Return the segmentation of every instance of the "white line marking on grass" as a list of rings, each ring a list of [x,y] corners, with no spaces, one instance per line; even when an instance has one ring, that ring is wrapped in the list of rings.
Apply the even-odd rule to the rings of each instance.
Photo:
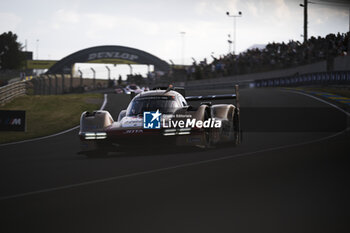
[[[79,125],[72,128],[65,130],[61,132],[46,136],[37,138],[29,139],[21,141],[8,143],[2,144],[0,144],[0,147],[5,146],[14,145],[24,143],[36,141],[42,140],[58,136],[72,131],[79,128],[81,126]],[[104,94],[104,100],[102,106],[101,105],[100,110],[103,110],[105,107],[107,103],[107,94]]]

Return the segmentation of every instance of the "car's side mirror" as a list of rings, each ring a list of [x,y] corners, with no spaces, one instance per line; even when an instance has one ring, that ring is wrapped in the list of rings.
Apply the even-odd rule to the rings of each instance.
[[[122,110],[119,114],[118,119],[118,123],[121,119],[122,121],[122,117],[123,119],[126,115],[126,110]]]

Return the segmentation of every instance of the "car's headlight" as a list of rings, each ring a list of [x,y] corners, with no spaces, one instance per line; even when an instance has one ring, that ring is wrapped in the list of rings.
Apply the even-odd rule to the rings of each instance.
[[[106,139],[107,138],[107,134],[104,132],[88,132],[84,134],[84,138],[87,140],[103,139]]]
[[[172,128],[170,129],[164,129],[163,134],[165,136],[182,135],[187,135],[191,134],[191,128],[180,128],[174,129],[176,128]]]

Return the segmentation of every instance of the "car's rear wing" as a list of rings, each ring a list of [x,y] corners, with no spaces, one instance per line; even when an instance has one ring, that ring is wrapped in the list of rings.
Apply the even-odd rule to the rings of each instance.
[[[185,91],[184,87],[174,87],[171,85],[167,86],[169,87],[162,86],[153,88],[152,90],[173,90],[178,92],[182,95],[184,96],[187,101],[198,101],[205,100],[203,101],[212,100],[218,100],[231,99],[235,99],[236,105],[236,107],[240,108],[239,101],[239,86],[237,85],[235,85],[235,94],[220,94],[216,95],[196,96],[185,96]]]
[[[235,94],[222,94],[214,95],[196,96],[187,96],[184,98],[188,101],[194,101],[211,100],[218,100],[231,99],[235,99],[236,101],[236,105],[239,109],[239,89],[238,85],[235,85]]]

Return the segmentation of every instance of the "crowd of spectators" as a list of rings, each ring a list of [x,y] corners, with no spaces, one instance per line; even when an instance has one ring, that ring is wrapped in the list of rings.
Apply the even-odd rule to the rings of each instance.
[[[247,50],[237,55],[231,54],[224,55],[217,58],[213,56],[213,62],[208,63],[206,59],[198,63],[194,61],[192,66],[187,67],[187,75],[192,79],[198,79],[225,76],[261,72],[293,67],[312,63],[324,60],[330,60],[337,56],[343,56],[347,54],[349,43],[349,32],[347,33],[330,34],[325,37],[311,37],[305,44],[298,41],[291,40],[287,43],[275,43],[275,42],[267,44],[265,48],[261,49],[256,48]]]

